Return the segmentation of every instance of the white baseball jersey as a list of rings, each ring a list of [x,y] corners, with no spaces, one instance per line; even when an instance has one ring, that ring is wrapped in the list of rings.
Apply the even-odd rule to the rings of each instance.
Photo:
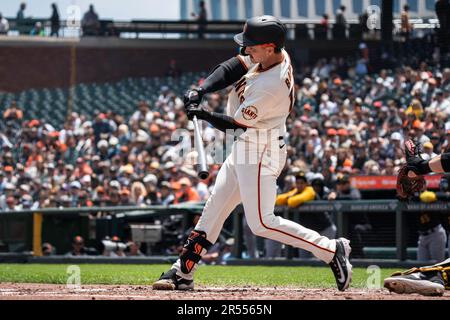
[[[285,122],[294,103],[294,84],[291,62],[287,53],[283,50],[284,61],[265,70],[261,69],[260,64],[252,64],[248,56],[238,56],[248,71],[235,85],[228,98],[227,115],[232,116],[238,124],[247,127],[246,131],[237,138],[233,145],[232,151],[219,170],[213,190],[205,205],[202,215],[194,229],[205,232],[209,242],[215,243],[225,221],[238,204],[242,203],[248,225],[254,234],[310,251],[318,258],[329,264],[336,250],[336,242],[295,222],[273,215],[277,190],[276,181],[285,165],[287,153],[285,143],[278,138],[286,133]],[[180,259],[173,265],[178,275],[186,279],[192,279],[196,267],[188,274],[182,273]],[[202,255],[207,251],[203,248]]]

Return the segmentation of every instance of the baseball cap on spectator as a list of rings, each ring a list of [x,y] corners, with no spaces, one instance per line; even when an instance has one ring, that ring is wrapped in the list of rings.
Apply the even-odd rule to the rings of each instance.
[[[65,165],[65,169],[71,171],[75,170],[74,169],[74,166],[70,164],[66,164],[68,165]]]
[[[167,162],[164,166],[164,169],[168,170],[169,169],[173,168],[175,165],[172,161]]]
[[[21,203],[23,203],[25,205],[31,206],[33,202],[32,196],[28,194],[26,194],[21,197]]]
[[[333,82],[333,84],[337,85],[341,85],[342,84],[342,80],[339,78],[335,78]]]
[[[115,180],[112,180],[109,184],[110,187],[112,188],[116,188],[116,189],[120,190],[120,185],[119,181]]]
[[[331,128],[327,130],[327,135],[331,136],[335,136],[337,135],[337,131],[333,128]]]
[[[311,85],[312,84],[312,80],[309,78],[304,78],[303,83],[303,85]]]
[[[132,165],[130,164],[126,164],[128,165],[125,165],[120,168],[120,172],[123,173],[132,174],[134,173],[134,169]]]
[[[311,111],[312,109],[311,105],[309,103],[306,103],[306,105],[305,103],[303,107],[304,109],[305,110]]]
[[[324,180],[324,176],[320,173],[312,173],[308,180],[309,181],[311,185],[323,185]]]
[[[186,177],[184,177],[180,179],[179,182],[180,186],[183,186],[184,185],[189,187],[192,186],[191,181]]]
[[[21,189],[19,190],[21,190],[28,193],[30,192],[30,186],[25,184],[21,184],[19,188]]]
[[[401,141],[402,139],[402,137],[400,133],[398,132],[393,132],[390,137],[392,139],[390,140],[397,141]]]
[[[120,151],[126,153],[129,151],[128,146],[124,146],[126,145],[122,146],[121,145]]]
[[[114,146],[116,146],[119,142],[118,138],[114,136],[111,136],[109,140],[109,145]]]
[[[124,195],[128,196],[130,195],[130,191],[127,189],[125,188],[120,191],[120,195]]]
[[[153,174],[149,174],[145,176],[143,180],[144,183],[147,183],[156,185],[158,181],[157,177]]]
[[[108,146],[108,142],[105,140],[104,139],[100,140],[97,144],[97,148],[99,149],[103,148],[107,148]]]
[[[102,160],[101,159],[99,155],[94,155],[92,158],[92,160],[93,162],[98,161]]]
[[[89,175],[84,175],[81,180],[82,183],[90,183],[91,181],[91,176]]]
[[[349,159],[345,159],[343,163],[343,167],[352,167],[353,164],[351,160]]]
[[[14,184],[10,183],[6,183],[4,186],[4,190],[14,191],[16,188]]]
[[[40,124],[39,120],[35,119],[33,119],[28,123],[28,127],[30,128],[35,127],[40,125]]]
[[[52,187],[50,183],[46,182],[47,183],[43,183],[41,186],[41,188],[47,190],[51,190]]]
[[[421,72],[420,76],[422,80],[428,80],[430,76],[428,72],[422,71],[424,72]]]
[[[67,195],[61,195],[59,199],[59,202],[64,203],[69,203],[71,202],[71,198]]]
[[[347,129],[343,128],[339,128],[341,129],[338,129],[337,134],[340,136],[348,136],[348,132]]]
[[[428,148],[433,149],[434,147],[432,143],[428,141],[424,143],[423,146],[424,148]]]
[[[106,192],[105,191],[103,186],[98,186],[95,190],[97,194],[102,193]]]
[[[382,102],[380,101],[375,101],[373,104],[375,107],[380,108],[382,107]]]
[[[413,128],[418,129],[423,129],[422,124],[423,123],[419,120],[418,119],[414,120],[414,121],[412,125]]]
[[[325,102],[329,101],[329,96],[328,95],[324,93],[324,94],[321,95],[321,101]]]
[[[310,136],[318,136],[318,130],[316,129],[312,129],[310,132]]]
[[[149,140],[149,136],[144,130],[140,129],[139,129],[137,133],[137,135],[135,139],[136,142],[147,142]]]
[[[158,125],[154,123],[152,124],[151,124],[150,128],[150,132],[153,133],[159,132],[160,129]]]
[[[6,166],[5,166],[3,170],[5,171],[3,172],[13,172],[13,167],[8,165]]]
[[[128,126],[125,124],[121,124],[120,126],[119,124],[118,131],[123,134],[127,134],[128,132]]]
[[[72,181],[70,184],[70,188],[72,188],[81,189],[81,185],[79,181]]]
[[[176,181],[175,181],[171,183],[171,188],[174,190],[179,190],[181,187],[180,183]]]
[[[170,183],[171,182],[165,181],[164,180],[161,184],[161,188],[165,187],[166,188],[170,189],[172,187]]]
[[[150,164],[150,168],[154,169],[158,169],[160,166],[159,162],[155,161],[152,161]]]
[[[307,172],[305,175],[308,182],[311,182],[314,175],[314,173],[312,172]]]

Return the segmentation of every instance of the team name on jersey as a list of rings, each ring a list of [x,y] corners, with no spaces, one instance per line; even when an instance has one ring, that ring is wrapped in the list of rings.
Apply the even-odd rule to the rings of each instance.
[[[293,81],[294,83],[293,70],[292,65],[289,65],[288,74],[287,78],[285,79],[285,83],[290,91],[289,92],[290,103],[289,112],[291,111],[294,105],[295,101],[295,95]]]
[[[247,84],[246,79],[247,78],[243,77],[238,81],[237,81],[234,87],[239,99],[241,105],[245,100],[245,97],[243,96],[246,85]]]
[[[246,120],[252,120],[257,118],[258,111],[256,107],[252,106],[248,106],[242,109],[243,118]]]

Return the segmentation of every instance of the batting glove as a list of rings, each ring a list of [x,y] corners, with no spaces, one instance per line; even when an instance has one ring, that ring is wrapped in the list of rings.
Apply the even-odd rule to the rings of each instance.
[[[198,105],[201,103],[204,93],[204,92],[203,88],[195,88],[197,89],[188,90],[184,96],[184,105],[186,109],[190,106],[193,105]]]

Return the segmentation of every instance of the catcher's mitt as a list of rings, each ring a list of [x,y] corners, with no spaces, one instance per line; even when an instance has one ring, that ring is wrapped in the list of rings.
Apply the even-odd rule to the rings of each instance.
[[[400,167],[397,178],[397,182],[396,187],[397,191],[397,195],[400,200],[405,201],[409,200],[413,197],[416,192],[422,191],[425,187],[425,180],[423,176],[418,173],[414,165],[415,162],[424,160],[420,158],[419,149],[416,143],[411,140],[405,141],[405,151],[407,163]]]
[[[397,183],[396,187],[397,191],[397,195],[400,200],[405,201],[409,200],[413,197],[415,193],[423,190],[425,186],[425,178],[421,175],[416,175],[413,177],[408,176],[408,173],[411,171],[407,164],[404,164],[399,170],[397,178]]]

